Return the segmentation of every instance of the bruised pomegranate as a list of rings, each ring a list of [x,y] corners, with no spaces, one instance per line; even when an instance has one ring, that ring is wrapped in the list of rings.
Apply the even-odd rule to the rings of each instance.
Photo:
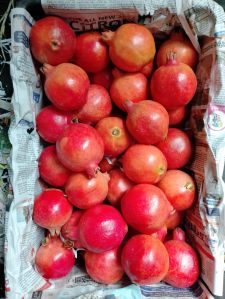
[[[98,72],[92,73],[89,75],[91,83],[94,84],[100,85],[109,90],[110,87],[113,80],[112,72],[110,67],[108,67]]]
[[[125,106],[127,111],[126,125],[130,133],[139,143],[144,144],[155,144],[166,138],[168,130],[169,122],[169,117],[167,112],[165,108],[160,104],[156,102],[147,100],[135,104],[129,101],[125,102]]]
[[[168,169],[176,169],[181,168],[187,164],[190,160],[192,155],[193,149],[192,144],[187,134],[183,131],[179,129],[175,128],[169,128],[168,133],[166,139],[158,143],[157,146],[159,148],[166,158],[167,162]]]
[[[63,111],[58,109],[52,105],[49,105],[40,110],[36,117],[36,125],[37,131],[42,138],[46,141],[51,143],[55,143],[57,140],[59,136],[63,131],[65,127],[71,123],[72,123],[73,117],[73,113],[69,111]]]
[[[127,178],[123,171],[122,172],[119,168],[115,168],[109,172],[110,179],[108,183],[108,191],[107,198],[111,205],[118,207],[120,207],[120,202],[122,197],[125,193],[128,190],[135,184]]]
[[[141,285],[145,285],[157,283],[163,279],[167,273],[169,266],[169,259],[167,251],[164,245],[160,240],[155,238],[148,235],[144,235],[140,234],[132,237],[133,238],[129,239],[122,250],[121,259],[122,266],[125,272],[132,282]]]
[[[86,103],[84,105],[76,114],[76,116],[80,122],[90,124],[94,124],[96,123],[103,118],[104,118],[110,115],[112,108],[112,103],[108,92],[105,88],[100,85],[95,84],[91,84],[88,91],[86,99]]]
[[[35,198],[33,210],[33,218],[34,222],[40,226],[49,230],[52,236],[59,233],[63,225],[67,222],[70,217],[72,213],[72,206],[67,199],[62,191],[58,189],[45,189],[40,195]]]
[[[57,65],[65,62],[69,62],[73,56],[76,46],[76,35],[68,24],[62,19],[58,17],[54,16],[48,16],[39,20],[32,26],[30,34],[30,48],[32,53],[36,60],[40,62],[41,64],[46,63],[53,65]]]
[[[123,240],[128,230],[127,224],[122,217],[118,210],[111,206],[102,204],[94,206],[84,212],[79,222],[78,228],[79,240],[83,246],[83,247],[92,252],[100,253],[119,247]]]
[[[76,207],[80,209],[87,209],[97,204],[102,203],[105,199],[107,195],[108,191],[108,185],[109,177],[108,173],[102,173],[99,171],[97,171],[96,176],[92,178],[88,178],[85,173],[75,173],[70,176],[65,186],[65,191],[68,197],[68,200]]]
[[[171,285],[175,287],[182,288],[186,288],[192,286],[197,280],[200,274],[200,270],[199,259],[194,249],[190,245],[183,241],[177,240],[170,240],[164,243],[169,256],[169,270],[167,274],[164,279],[164,281]]]
[[[195,184],[191,176],[184,172],[180,170],[168,170],[164,177],[162,179],[158,184],[158,186],[165,194],[173,207],[178,211],[186,210],[192,206],[195,198]]]
[[[68,275],[75,263],[75,258],[72,249],[64,247],[64,244],[59,237],[52,237],[50,238],[46,238],[40,247],[37,251],[35,258],[35,264],[38,272],[46,279],[58,279]]]
[[[167,162],[165,157],[161,151],[156,147],[152,145],[135,144],[130,146],[125,153],[122,158],[123,169],[126,176],[131,180],[137,183],[147,183],[154,184],[160,181],[165,174],[167,169]]]
[[[75,53],[74,58],[75,64],[76,64],[82,68],[87,72],[97,72],[101,71],[106,68],[109,62],[109,59],[108,48],[102,40],[101,38],[101,34],[98,32],[93,31],[91,32],[87,32],[80,34],[77,38],[76,50]]]
[[[112,117],[107,117],[100,120],[96,125],[96,129],[102,138],[104,143],[104,154],[107,156],[112,157],[116,157],[118,156],[126,150],[133,142],[132,138],[129,133],[126,127],[125,122],[122,118],[118,117],[114,116],[116,117],[110,116]]]
[[[55,187],[60,187],[64,186],[69,177],[71,173],[68,169],[63,166],[58,159],[56,152],[56,147],[53,145],[45,148],[42,151],[38,161],[38,165],[40,177],[46,182],[51,185]]]
[[[197,86],[197,81],[196,76],[192,69],[187,65],[183,63],[178,62],[174,57],[170,57],[165,65],[158,68],[153,74],[150,85],[152,98],[156,101],[163,105],[167,110],[173,110],[185,105],[191,101],[195,93]]]
[[[121,75],[112,82],[110,89],[110,95],[112,100],[118,108],[124,111],[125,111],[125,109],[124,104],[126,100],[130,100],[132,102],[136,103],[147,99],[148,97],[148,81],[146,77],[141,73],[135,73],[133,74],[125,74]]]
[[[45,74],[46,78],[44,85],[44,89],[47,96],[50,101],[59,109],[67,111],[79,109],[86,103],[86,98],[90,83],[88,77],[86,73],[83,69],[78,66],[71,63],[63,63],[54,67],[48,64],[44,64],[41,71]]]
[[[149,184],[138,184],[128,190],[124,195],[121,200],[121,208],[122,214],[128,224],[141,233],[150,234],[155,232],[162,228],[165,224],[166,220],[171,212],[172,208],[165,195],[159,188],[153,185]]]
[[[172,110],[170,110],[168,111],[169,119],[169,126],[175,126],[179,124],[185,120],[187,116],[188,111],[187,106],[182,106],[176,109]]]
[[[129,72],[135,72],[139,71],[148,63],[153,60],[155,53],[155,44],[154,39],[150,31],[145,27],[141,25],[137,24],[129,23],[121,26],[114,32],[111,31],[103,32],[103,40],[109,44],[109,54],[112,61],[114,65],[123,70]]]
[[[121,249],[119,248],[116,248],[109,250],[102,253],[95,253],[90,251],[86,251],[84,255],[85,263],[86,270],[89,275],[94,281],[105,284],[113,284],[119,281],[122,277],[124,273],[123,269],[122,268],[120,258],[121,260]]]
[[[81,172],[85,171],[90,177],[94,177],[99,162],[102,160],[104,152],[104,145],[101,137],[96,129],[87,124],[75,123],[77,124],[72,124],[65,129],[57,141],[56,146],[57,154],[60,161],[64,166],[71,170],[75,172]]]

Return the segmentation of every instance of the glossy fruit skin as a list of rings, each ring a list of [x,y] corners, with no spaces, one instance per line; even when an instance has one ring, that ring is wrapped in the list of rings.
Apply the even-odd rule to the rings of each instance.
[[[124,218],[129,225],[138,231],[145,234],[151,234],[157,231],[163,227],[169,215],[172,208],[167,199],[164,193],[157,187],[153,185],[149,184],[138,184],[128,190],[124,195],[121,200],[121,211]]]
[[[75,64],[76,64],[82,68],[87,72],[97,72],[101,71],[107,67],[109,62],[109,57],[108,48],[105,44],[101,39],[101,34],[98,32],[92,31],[94,32],[87,32],[80,34],[77,38],[77,42],[76,49],[74,57]]]
[[[114,80],[111,85],[110,90],[110,95],[112,100],[118,108],[124,111],[125,111],[125,109],[124,104],[126,100],[130,100],[131,102],[135,103],[148,99],[148,92],[149,94],[148,87],[148,81],[146,77],[141,73],[136,73],[132,74],[128,74],[122,75]]]
[[[192,69],[187,65],[183,63],[179,63],[174,59],[169,59],[166,64],[160,67],[153,73],[150,84],[152,99],[162,104],[167,110],[171,110],[176,109],[189,103],[192,99],[195,93],[197,86],[197,81],[196,76]]]
[[[72,123],[73,117],[73,113],[70,111],[63,111],[58,109],[52,105],[48,105],[40,110],[36,117],[36,125],[37,131],[42,138],[46,141],[50,143],[55,143],[57,140],[59,136],[63,131],[65,127],[71,123]]]
[[[81,217],[83,213],[83,211],[79,210],[75,210],[72,214],[68,221],[62,226],[61,230],[61,234],[65,240],[69,240],[73,241],[73,247],[76,248],[82,248],[82,246],[78,240],[78,224]]]
[[[155,52],[155,44],[154,39],[150,31],[141,25],[135,24],[125,24],[119,27],[116,31],[114,35],[110,44],[109,50],[109,54],[112,61],[117,67],[125,71],[130,72],[135,72],[139,71],[148,63],[154,58]]]
[[[179,129],[175,128],[169,128],[167,137],[165,140],[158,143],[157,146],[162,152],[166,158],[167,162],[168,169],[176,169],[181,168],[187,164],[190,160],[193,152],[193,147],[191,142],[187,134],[183,131]]]
[[[191,176],[184,172],[180,170],[168,170],[164,177],[162,179],[158,184],[158,186],[165,194],[173,207],[178,211],[182,211],[187,209],[191,207],[192,206],[196,196],[196,191],[195,184]]]
[[[165,174],[167,170],[167,162],[165,157],[161,151],[153,145],[133,144],[135,145],[130,146],[124,154],[122,158],[122,163],[124,172],[127,177],[131,180],[137,183],[145,183],[154,184],[160,181]]]
[[[164,226],[160,228],[160,229],[155,232],[151,234],[150,235],[155,238],[156,238],[163,242],[165,240],[167,233],[167,227],[165,224]]]
[[[166,282],[174,287],[183,288],[189,287],[193,285],[197,280],[200,274],[200,270],[199,259],[194,249],[190,245],[183,241],[177,240],[171,240],[164,243],[166,248],[169,255],[169,270],[164,280]]]
[[[76,35],[67,23],[62,19],[58,17],[52,16],[48,16],[39,20],[32,26],[30,34],[30,45],[31,51],[36,60],[38,60],[41,64],[46,63],[53,65],[57,65],[65,62],[69,62],[73,56],[74,51],[76,47]]]
[[[175,126],[179,124],[185,120],[187,116],[188,113],[187,106],[182,106],[176,109],[172,110],[170,110],[168,111],[169,119],[169,126],[172,127],[170,126]]]
[[[140,72],[146,76],[148,78],[150,77],[152,73],[154,68],[154,64],[152,60],[151,62],[145,65],[140,71]]]
[[[105,284],[113,284],[117,282],[121,279],[124,274],[124,272],[122,268],[120,259],[121,257],[121,249],[119,248],[115,248],[108,251],[101,253],[95,253],[88,251],[86,251],[84,255],[85,263],[86,270],[89,276],[95,281]]]
[[[89,179],[85,173],[75,173],[70,176],[65,186],[65,192],[68,196],[68,200],[76,207],[80,209],[87,209],[97,204],[102,203],[105,199],[107,195],[108,191],[108,185],[109,177],[108,173],[102,173],[99,171],[97,171],[96,176]]]
[[[131,135],[135,138],[138,143],[145,144],[155,144],[166,138],[168,130],[169,124],[169,118],[168,113],[164,107],[160,104],[156,102],[147,100],[135,104],[131,103],[127,103],[126,108],[127,106],[127,112],[126,125]]]
[[[78,118],[79,122],[90,124],[94,124],[96,123],[103,118],[104,118],[110,115],[112,108],[112,103],[108,92],[105,88],[100,85],[95,84],[91,84],[88,90],[87,96],[86,98],[86,102],[82,108],[76,113],[76,117]]]
[[[128,131],[126,127],[125,122],[122,118],[114,116],[110,116],[100,120],[96,125],[95,128],[103,139],[104,147],[104,155],[111,157],[116,157],[123,153],[133,142],[133,140]]]
[[[122,267],[132,282],[140,285],[144,285],[157,283],[161,281],[165,276],[168,270],[169,266],[169,259],[168,254],[163,243],[159,240],[148,235],[144,235],[140,234],[142,235],[137,235],[128,240],[124,247],[122,251],[121,258]]]
[[[132,181],[127,178],[123,171],[118,168],[114,168],[116,169],[112,169],[109,173],[110,179],[108,183],[108,191],[107,198],[111,205],[118,207],[120,207],[120,202],[122,197],[126,192],[126,191],[130,189],[134,184]]]
[[[166,225],[167,229],[171,229],[170,230],[174,229],[178,226],[179,226],[183,219],[184,215],[184,213],[180,211],[179,212],[174,209],[173,210],[169,215],[169,216],[166,221]]]
[[[97,130],[89,125],[85,124],[78,123],[76,124],[72,124],[66,128],[57,141],[56,146],[57,154],[60,161],[63,165],[72,171],[77,172],[81,172],[86,171],[90,177],[94,176],[99,162],[102,160],[104,152],[104,145],[102,139]]]
[[[69,177],[71,173],[68,169],[63,166],[58,159],[56,152],[56,148],[53,144],[52,146],[45,147],[42,151],[38,161],[38,166],[40,177],[46,182],[52,186],[56,187],[60,187],[64,186]]]
[[[113,80],[112,72],[110,67],[108,67],[98,72],[92,73],[89,75],[91,83],[94,84],[100,85],[109,90],[110,87]]]
[[[90,85],[89,79],[86,73],[83,69],[78,66],[71,63],[62,63],[62,64],[52,67],[48,65],[44,65],[42,69],[46,77],[44,85],[44,89],[46,94],[48,98],[58,109],[66,111],[76,110],[81,108],[85,104],[86,100],[87,93]]]
[[[73,252],[70,248],[65,248],[63,243],[59,237],[50,237],[52,238],[47,238],[44,244],[40,246],[40,247],[37,251],[35,258],[35,264],[38,271],[45,279],[58,279],[68,275],[75,263],[75,258]]]
[[[45,189],[40,195],[35,198],[33,209],[33,218],[34,222],[40,226],[49,230],[51,235],[58,234],[61,228],[68,220],[71,216],[72,212],[72,206],[67,199],[62,191],[58,189]]]
[[[84,212],[79,222],[78,228],[79,240],[83,246],[83,247],[92,252],[100,253],[116,248],[120,246],[127,232],[128,228],[126,223],[117,209],[108,205],[100,204],[95,206],[94,206]]]

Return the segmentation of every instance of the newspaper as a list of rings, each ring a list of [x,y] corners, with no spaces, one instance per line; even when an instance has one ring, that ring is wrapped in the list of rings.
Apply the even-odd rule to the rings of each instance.
[[[123,23],[129,21],[135,21],[143,24],[151,30],[157,36],[168,35],[175,25],[180,24],[201,56],[196,71],[198,82],[198,88],[193,102],[190,122],[195,138],[195,154],[191,166],[196,180],[198,191],[198,199],[195,206],[185,219],[185,223],[188,234],[200,255],[202,271],[199,282],[191,288],[183,289],[176,289],[164,283],[160,283],[156,285],[139,287],[133,284],[106,286],[95,283],[76,266],[68,277],[61,280],[47,282],[35,271],[34,262],[35,253],[43,236],[43,231],[32,222],[32,207],[35,196],[41,189],[38,179],[37,159],[42,147],[35,126],[35,117],[42,105],[42,88],[38,71],[34,67],[29,48],[29,33],[34,21],[31,15],[23,8],[14,8],[11,13],[12,31],[12,48],[11,73],[14,89],[13,103],[14,115],[10,128],[9,137],[12,144],[11,159],[11,180],[14,196],[10,209],[6,214],[5,270],[6,280],[6,298],[45,298],[67,299],[78,298],[167,298],[213,298],[212,294],[218,296],[223,296],[224,264],[224,241],[225,237],[224,192],[225,124],[225,103],[223,99],[225,95],[225,14],[221,6],[210,0],[175,0],[171,1],[157,0],[142,0],[110,1],[88,0],[84,1],[60,0],[42,0],[42,7],[46,14],[54,14],[65,18],[75,31],[114,29]]]

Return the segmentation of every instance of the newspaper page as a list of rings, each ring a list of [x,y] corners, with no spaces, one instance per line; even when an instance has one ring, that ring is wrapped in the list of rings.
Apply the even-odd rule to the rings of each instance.
[[[185,289],[175,289],[163,283],[152,286],[139,287],[133,284],[123,287],[116,285],[114,289],[100,288],[88,276],[84,279],[76,267],[67,280],[63,279],[56,282],[46,282],[34,269],[34,257],[43,235],[43,231],[32,222],[32,208],[34,197],[41,190],[38,181],[37,159],[41,150],[41,144],[35,129],[35,116],[42,104],[42,89],[39,74],[35,69],[31,57],[28,44],[30,29],[33,23],[33,19],[25,9],[19,8],[12,10],[11,18],[12,22],[12,49],[11,72],[14,89],[13,103],[14,113],[9,135],[12,144],[11,161],[11,179],[14,197],[7,216],[5,251],[6,261],[5,268],[6,278],[7,298],[97,298],[114,298],[118,294],[123,298],[136,298],[137,294],[141,298],[178,298],[211,298],[210,292],[215,295],[223,296],[224,246],[224,184],[223,180],[225,147],[224,104],[223,100],[225,85],[223,76],[224,72],[224,43],[223,38],[225,30],[224,25],[225,14],[222,8],[213,1],[200,0],[178,1],[139,1],[80,1],[42,0],[42,6],[46,14],[52,14],[64,16],[75,31],[79,31],[94,29],[114,29],[124,22],[131,21],[143,23],[155,33],[159,31],[168,34],[176,23],[181,24],[195,47],[200,53],[200,61],[196,72],[198,80],[198,89],[192,106],[191,123],[195,137],[195,156],[191,167],[194,172],[198,190],[198,201],[187,217],[185,223],[189,234],[202,259],[201,287],[197,284],[191,288]],[[86,286],[79,289],[83,281]],[[85,289],[85,294],[79,292]],[[199,42],[201,38],[201,47]]]

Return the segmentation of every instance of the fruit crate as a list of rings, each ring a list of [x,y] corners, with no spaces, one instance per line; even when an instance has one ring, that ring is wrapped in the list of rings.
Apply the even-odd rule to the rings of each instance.
[[[222,297],[223,293],[224,269],[224,181],[224,159],[225,135],[224,106],[223,102],[225,81],[223,74],[225,49],[224,37],[225,33],[225,14],[221,6],[212,1],[158,1],[118,1],[114,3],[107,1],[102,2],[98,1],[66,1],[43,0],[41,1],[17,1],[16,8],[12,10],[11,15],[12,47],[11,70],[14,92],[12,102],[14,110],[9,132],[9,136],[12,147],[10,165],[11,169],[10,176],[13,189],[13,200],[9,210],[6,215],[5,268],[6,298],[141,298],[149,297],[172,298],[209,298]],[[196,70],[198,82],[197,92],[192,102],[190,121],[190,126],[195,138],[195,157],[189,168],[194,174],[198,189],[198,200],[193,210],[187,216],[185,220],[186,231],[200,255],[202,272],[198,283],[191,288],[185,289],[177,289],[162,283],[156,285],[140,287],[125,280],[112,286],[101,285],[92,281],[82,269],[75,268],[69,276],[64,279],[49,283],[44,280],[34,269],[34,260],[35,254],[43,237],[43,231],[33,223],[32,217],[33,203],[35,197],[42,189],[38,181],[38,171],[37,162],[42,146],[35,127],[35,117],[43,104],[43,92],[40,73],[32,59],[29,47],[29,33],[34,22],[46,15],[56,15],[64,17],[76,33],[93,30],[115,29],[124,23],[133,22],[142,24],[150,29],[160,44],[168,36],[174,27],[178,25],[182,27],[199,53],[199,63]]]

